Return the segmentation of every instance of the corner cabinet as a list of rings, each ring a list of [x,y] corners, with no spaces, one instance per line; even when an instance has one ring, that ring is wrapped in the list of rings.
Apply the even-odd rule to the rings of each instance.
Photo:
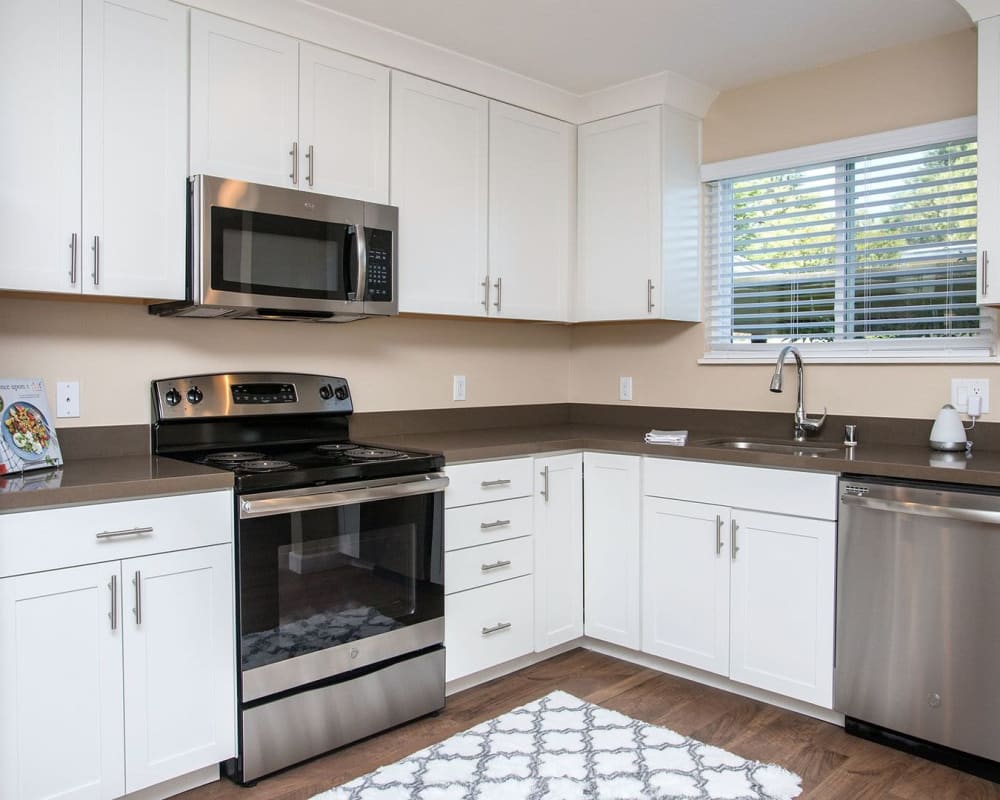
[[[389,69],[376,64],[237,21],[193,9],[191,19],[191,173],[219,176],[383,203],[388,201]]]
[[[131,793],[210,766],[235,755],[235,651],[231,492],[208,493],[2,515],[0,521],[0,704],[7,711],[0,716],[0,796],[16,800],[52,797],[101,800]]]
[[[0,280],[0,289],[177,300],[184,296],[185,240],[184,182],[187,175],[187,8],[165,0],[84,0],[73,4],[51,0],[13,0],[5,2],[0,30],[0,102],[8,119],[18,121],[0,129]]]
[[[996,223],[1000,216],[1000,17],[991,17],[978,22],[978,107],[977,116],[978,138],[977,152],[978,168],[978,222],[977,236],[979,255],[977,278],[977,303],[988,305],[1000,305],[1000,239]]]
[[[661,319],[696,321],[700,320],[699,243],[700,194],[700,120],[658,105],[579,126],[578,256],[573,320],[578,322],[612,320]]]

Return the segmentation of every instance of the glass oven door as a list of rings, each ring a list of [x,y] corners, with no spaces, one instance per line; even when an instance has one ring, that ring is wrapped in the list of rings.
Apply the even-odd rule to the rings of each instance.
[[[449,479],[438,473],[335,486],[240,497],[237,545],[242,699],[246,702],[443,643],[443,490]]]

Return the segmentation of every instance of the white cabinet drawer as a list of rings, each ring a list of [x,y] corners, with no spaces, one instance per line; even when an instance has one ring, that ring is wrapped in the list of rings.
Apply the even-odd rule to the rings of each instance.
[[[532,534],[532,499],[527,497],[449,509],[445,510],[445,538],[446,550],[450,551],[528,535]]]
[[[745,508],[782,514],[833,520],[837,511],[837,475],[815,472],[809,472],[651,457],[643,457],[643,495],[652,496],[737,508]]]
[[[451,482],[445,493],[445,504],[447,508],[526,496],[532,494],[532,470],[533,458],[508,459],[448,466],[445,470]]]
[[[533,647],[533,604],[532,577],[527,576],[447,596],[445,602],[446,680],[450,681],[530,653]]]
[[[147,555],[156,553],[231,542],[233,537],[232,494],[229,490],[14,513],[0,516],[0,577]]]
[[[532,539],[529,535],[516,539],[507,540],[472,548],[448,552],[445,559],[446,593],[451,594],[513,578],[531,574],[533,563]]]

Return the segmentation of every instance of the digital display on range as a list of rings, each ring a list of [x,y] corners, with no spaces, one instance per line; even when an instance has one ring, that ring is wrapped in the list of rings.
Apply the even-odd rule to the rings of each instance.
[[[257,383],[253,384],[236,384],[231,387],[233,404],[259,404],[292,403],[297,401],[295,387],[291,384],[272,384]]]

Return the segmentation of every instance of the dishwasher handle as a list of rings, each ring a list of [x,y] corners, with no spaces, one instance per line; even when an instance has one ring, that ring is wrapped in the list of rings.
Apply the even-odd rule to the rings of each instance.
[[[901,501],[852,495],[848,494],[842,494],[840,499],[842,504],[880,511],[941,518],[1000,525],[1000,511],[933,505],[907,501]]]

